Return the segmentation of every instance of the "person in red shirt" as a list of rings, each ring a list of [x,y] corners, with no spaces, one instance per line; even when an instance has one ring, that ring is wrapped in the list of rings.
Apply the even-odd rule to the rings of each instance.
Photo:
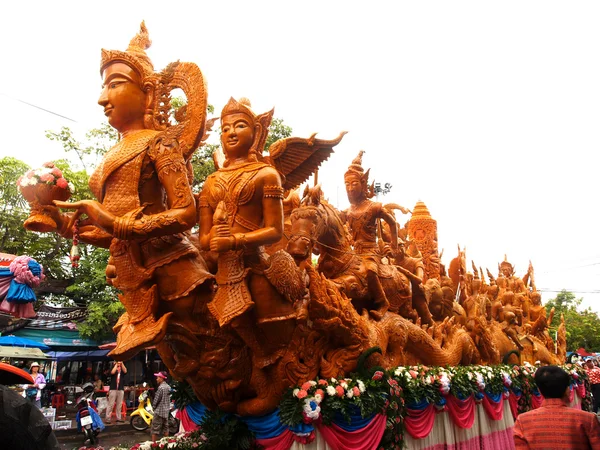
[[[514,440],[516,450],[541,450],[546,449],[559,450],[600,449],[600,424],[595,414],[577,409],[568,407],[566,401],[568,397],[570,380],[569,375],[561,368],[557,366],[544,366],[537,369],[535,376],[535,381],[544,399],[541,407],[518,416],[514,428]]]
[[[597,413],[600,406],[600,368],[595,365],[592,358],[587,358],[585,365],[586,372],[588,376],[591,387],[591,391],[593,398],[593,412]]]

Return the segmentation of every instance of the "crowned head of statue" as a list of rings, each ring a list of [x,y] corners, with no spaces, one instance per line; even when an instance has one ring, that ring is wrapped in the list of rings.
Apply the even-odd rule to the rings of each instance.
[[[255,114],[251,108],[250,100],[242,97],[239,101],[231,98],[223,109],[221,115],[221,143],[226,159],[224,165],[226,167],[232,164],[251,162],[256,162],[262,159],[263,150],[267,137],[271,121],[273,114],[273,110],[267,112],[262,114]]]
[[[102,49],[100,73],[103,78],[103,87],[98,103],[104,108],[104,112],[108,119],[109,124],[122,134],[145,128],[152,128],[152,119],[153,111],[152,107],[155,88],[156,78],[153,66],[145,51],[150,47],[151,43],[146,25],[142,22],[138,33],[131,41],[126,51]]]
[[[534,306],[538,306],[541,305],[541,294],[539,291],[535,290],[530,293],[530,297],[531,301]]]
[[[499,265],[499,271],[506,279],[511,278],[514,274],[514,267],[511,263],[507,261],[506,257],[505,255],[505,259]]]
[[[352,162],[344,176],[345,185],[348,199],[351,204],[360,204],[365,200],[374,197],[373,187],[368,185],[368,180],[370,169],[365,172],[362,166],[362,156],[364,152],[362,149],[357,156]]]

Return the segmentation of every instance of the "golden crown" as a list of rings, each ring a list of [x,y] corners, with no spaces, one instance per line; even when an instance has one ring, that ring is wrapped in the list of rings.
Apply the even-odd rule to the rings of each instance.
[[[238,101],[231,97],[228,102],[223,109],[221,113],[221,118],[233,114],[243,114],[247,115],[251,118],[253,122],[256,120],[257,115],[252,111],[251,106],[250,100],[246,98],[242,98]]]
[[[352,161],[345,174],[346,175],[355,174],[364,179],[365,174],[364,170],[362,166],[362,157],[364,153],[364,150],[361,150],[358,154]],[[368,175],[368,170],[367,173]]]
[[[150,76],[154,73],[154,68],[152,63],[145,51],[151,46],[151,42],[148,31],[143,20],[140,26],[140,30],[130,42],[126,51],[112,50],[101,49],[101,65],[100,72],[102,73],[108,65],[117,62],[122,62],[133,68],[144,79]]]

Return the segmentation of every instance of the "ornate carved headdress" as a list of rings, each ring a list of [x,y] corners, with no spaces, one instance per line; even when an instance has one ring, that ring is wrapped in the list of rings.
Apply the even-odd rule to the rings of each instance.
[[[255,131],[254,141],[248,155],[248,160],[253,161],[263,160],[262,156],[272,118],[274,113],[274,109],[259,115],[255,114],[252,110],[250,101],[246,98],[241,98],[237,102],[232,96],[223,109],[221,115],[221,119],[228,115],[237,114],[243,114],[248,116]],[[226,160],[224,166],[229,165]]]
[[[151,45],[149,34],[144,22],[140,23],[140,30],[130,42],[126,51],[112,50],[101,49],[101,66],[100,70],[101,74],[108,65],[117,62],[121,62],[126,64],[138,72],[143,80],[154,74],[153,64],[145,52]]]
[[[499,268],[499,272],[502,273],[502,269],[504,268],[508,268],[511,276],[512,275],[514,274],[514,267],[507,259],[506,254],[504,257],[504,261],[501,262],[498,267]]]
[[[354,175],[359,177],[362,181],[363,186],[365,187],[365,191],[368,199],[374,197],[374,182],[371,186],[367,186],[370,170],[370,168],[365,172],[362,166],[362,157],[365,152],[362,149],[354,159],[353,159],[344,176]]]

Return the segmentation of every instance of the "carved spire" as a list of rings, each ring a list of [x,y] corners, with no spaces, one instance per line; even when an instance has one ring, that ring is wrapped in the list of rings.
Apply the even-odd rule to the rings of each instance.
[[[117,62],[121,62],[128,65],[138,72],[143,79],[154,74],[153,64],[145,52],[151,45],[149,34],[144,21],[140,25],[140,31],[132,38],[126,51],[112,50],[101,49],[101,74],[108,65]]]

